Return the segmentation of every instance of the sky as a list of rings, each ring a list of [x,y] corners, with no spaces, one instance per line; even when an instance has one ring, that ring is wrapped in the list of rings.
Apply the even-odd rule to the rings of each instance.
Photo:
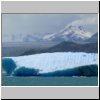
[[[25,36],[29,34],[34,34],[32,35],[41,34],[39,35],[50,33],[56,33],[58,32],[66,26],[66,25],[71,24],[80,25],[84,25],[86,26],[86,30],[87,30],[92,33],[96,33],[98,30],[98,15],[96,14],[2,14],[2,38],[3,42],[6,42],[13,41],[15,40],[11,38],[11,36],[15,36],[18,42],[19,41],[21,40],[21,35]]]

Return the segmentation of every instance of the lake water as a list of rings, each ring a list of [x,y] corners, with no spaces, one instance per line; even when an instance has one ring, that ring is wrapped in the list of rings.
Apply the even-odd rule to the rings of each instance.
[[[2,86],[97,86],[98,84],[98,77],[20,77],[10,76],[6,76],[2,74]]]

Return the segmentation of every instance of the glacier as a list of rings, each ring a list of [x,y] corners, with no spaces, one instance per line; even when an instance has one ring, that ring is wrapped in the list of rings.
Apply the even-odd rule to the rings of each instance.
[[[68,76],[82,76],[83,74],[81,75],[80,70],[81,67],[82,69],[81,71],[86,70],[86,71],[92,66],[92,68],[94,71],[96,67],[96,72],[95,70],[96,74],[98,71],[97,67],[98,63],[98,54],[96,53],[92,53],[76,52],[55,52],[53,53],[45,53],[30,55],[25,56],[11,57],[3,57],[2,60],[2,65],[3,69],[7,72],[8,75],[25,76],[57,76],[55,75],[61,76],[59,75],[64,76],[62,75]],[[86,76],[87,75],[89,74],[86,72]],[[85,68],[85,70],[83,69]],[[86,69],[87,67],[88,69]],[[90,70],[88,71],[89,72]]]

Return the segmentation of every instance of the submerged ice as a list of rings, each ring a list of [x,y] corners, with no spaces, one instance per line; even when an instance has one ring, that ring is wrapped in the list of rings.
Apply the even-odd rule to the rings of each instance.
[[[63,73],[64,70],[68,70],[64,72],[66,72],[66,73],[70,72],[71,73],[78,73],[76,74],[66,74],[66,76],[81,75],[78,71],[80,70],[75,71],[76,69],[74,68],[77,68],[81,66],[96,65],[98,65],[98,54],[94,53],[87,53],[79,52],[81,53],[77,52],[76,53],[70,52],[57,52],[53,53],[44,53],[32,55],[25,56],[13,57],[4,57],[2,60],[2,65],[6,72],[10,70],[10,73],[12,74],[24,76],[23,75],[29,76],[32,75],[37,75],[37,73],[44,75],[47,73],[51,73],[51,74],[48,75],[55,75],[54,73],[52,74],[52,72],[61,73]],[[13,60],[10,62],[10,60],[8,62],[7,59],[9,59]],[[13,65],[9,65],[11,64],[12,61],[13,63]],[[69,69],[75,69],[74,71]],[[95,66],[91,66],[94,68],[95,68]],[[61,71],[63,72],[58,72]],[[14,64],[15,62],[15,66]],[[7,70],[8,68],[9,70]]]

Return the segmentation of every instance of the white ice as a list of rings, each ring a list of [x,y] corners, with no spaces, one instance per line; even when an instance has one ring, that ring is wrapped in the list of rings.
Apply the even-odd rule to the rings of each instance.
[[[56,52],[54,53],[44,53],[31,55],[25,56],[14,57],[10,57],[8,58],[12,58],[15,62],[17,66],[18,67],[14,70],[16,70],[24,66],[24,67],[29,68],[33,68],[41,70],[38,72],[43,73],[52,72],[54,71],[68,69],[81,66],[94,64],[98,64],[98,54],[96,53],[87,53],[79,52],[81,53],[77,52],[76,53],[68,52]]]

